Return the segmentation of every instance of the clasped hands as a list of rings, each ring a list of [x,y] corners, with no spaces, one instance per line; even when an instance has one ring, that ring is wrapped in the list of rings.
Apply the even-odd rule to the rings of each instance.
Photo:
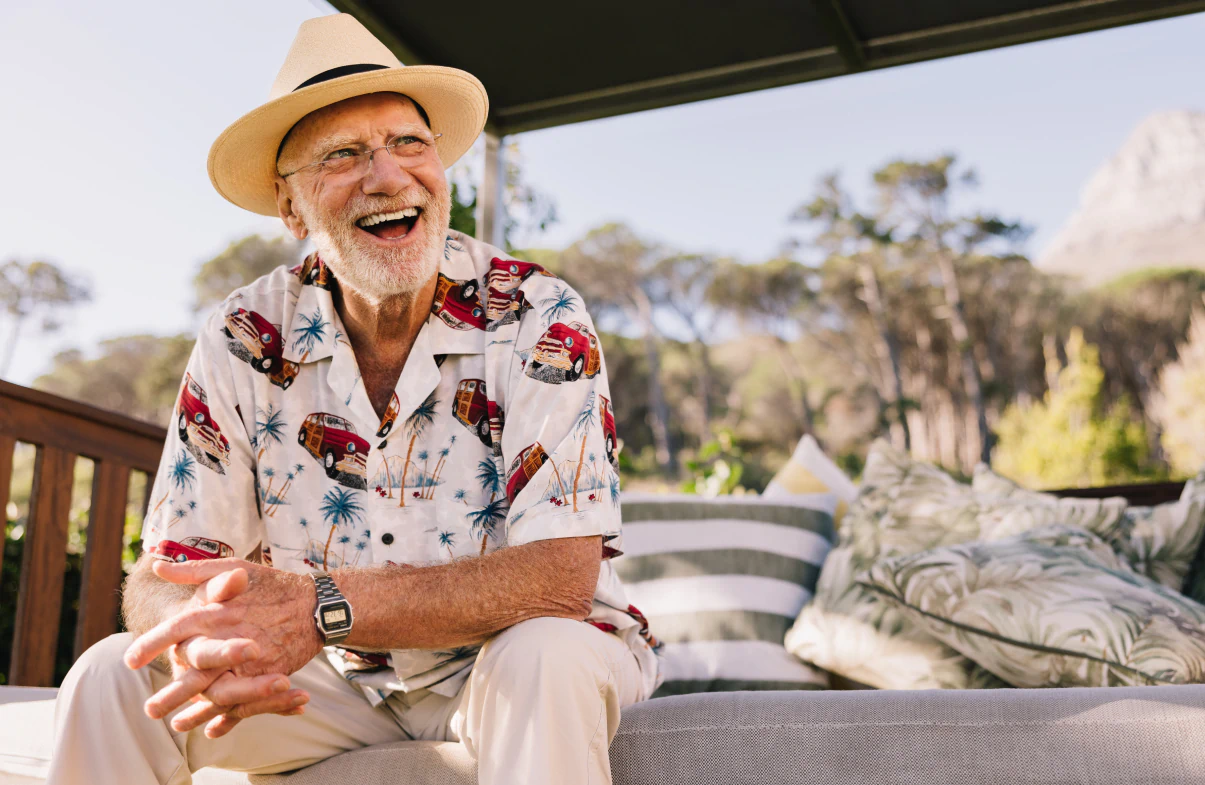
[[[316,592],[308,577],[269,568],[239,559],[227,558],[176,563],[155,559],[151,568],[157,577],[174,584],[196,585],[196,593],[181,611],[137,638],[125,653],[125,664],[132,669],[141,668],[165,652],[171,665],[172,681],[148,700],[143,707],[150,718],[158,719],[191,701],[194,705],[180,712],[170,723],[180,733],[206,724],[205,735],[213,739],[227,734],[240,720],[258,714],[273,713],[288,716],[303,713],[310,696],[303,690],[290,688],[289,677],[320,652],[323,644],[312,618]]]

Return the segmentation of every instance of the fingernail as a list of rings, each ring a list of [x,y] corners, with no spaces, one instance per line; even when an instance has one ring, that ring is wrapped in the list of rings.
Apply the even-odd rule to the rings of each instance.
[[[288,689],[288,681],[281,679],[279,679],[273,682],[272,689],[273,693],[279,693],[284,691]]]
[[[243,662],[247,661],[251,659],[255,656],[255,650],[254,646],[249,644],[243,647],[241,651],[241,655]]]
[[[308,698],[305,696],[296,696],[292,701],[292,705],[295,707],[302,706],[308,702]]]

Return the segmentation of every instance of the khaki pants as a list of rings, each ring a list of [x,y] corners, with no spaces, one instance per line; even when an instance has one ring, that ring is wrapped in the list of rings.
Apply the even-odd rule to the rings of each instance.
[[[308,690],[311,698],[303,716],[260,715],[243,721],[230,733],[219,739],[206,738],[202,728],[181,734],[170,729],[170,717],[152,721],[143,711],[143,702],[169,681],[169,675],[153,666],[131,672],[121,659],[132,638],[129,634],[113,635],[89,649],[69,672],[57,698],[55,745],[48,782],[52,785],[99,783],[186,785],[193,772],[206,766],[252,773],[275,773],[296,769],[362,746],[405,740],[461,741],[478,763],[479,782],[488,785],[507,783],[607,785],[610,781],[608,747],[618,727],[621,708],[644,698],[637,660],[622,640],[584,623],[554,618],[539,618],[520,623],[496,635],[482,647],[471,674],[456,697],[449,698],[425,691],[396,695],[375,709],[320,656],[291,676],[292,687]]]

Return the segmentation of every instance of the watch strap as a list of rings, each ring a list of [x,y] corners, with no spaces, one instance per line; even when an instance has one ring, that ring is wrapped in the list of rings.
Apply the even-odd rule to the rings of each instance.
[[[317,626],[324,639],[325,645],[334,645],[342,642],[351,633],[351,626],[339,632],[329,632],[322,622],[322,610],[324,606],[333,602],[342,602],[347,604],[347,600],[339,590],[337,584],[330,575],[324,572],[314,572],[309,574],[315,585],[317,596],[314,617]],[[347,613],[351,616],[349,603]]]

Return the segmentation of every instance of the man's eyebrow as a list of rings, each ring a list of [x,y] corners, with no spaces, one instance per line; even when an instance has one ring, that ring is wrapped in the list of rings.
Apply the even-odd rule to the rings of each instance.
[[[346,134],[333,134],[318,140],[314,145],[315,154],[321,155],[345,147],[365,147],[366,143],[358,135]],[[425,137],[430,135],[421,124],[413,123],[404,125],[391,132],[388,138],[392,139],[398,136],[418,132]]]

